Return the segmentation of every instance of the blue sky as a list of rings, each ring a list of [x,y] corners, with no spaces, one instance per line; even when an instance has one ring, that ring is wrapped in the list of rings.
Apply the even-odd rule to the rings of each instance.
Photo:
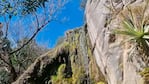
[[[82,26],[84,23],[84,10],[80,8],[81,0],[68,0],[68,4],[67,2],[59,13],[57,17],[58,21],[54,21],[50,23],[44,28],[39,32],[35,39],[38,44],[38,45],[43,46],[47,48],[53,48],[55,45],[58,39],[59,38],[63,36],[64,36],[65,32],[71,29]],[[10,25],[11,25],[8,31],[9,31],[8,37],[11,42],[13,47],[17,46],[15,45],[17,40],[20,40],[25,37],[22,36],[26,36],[26,33],[29,37],[33,34],[32,33],[30,30],[32,23],[30,25],[31,19],[29,19],[33,16],[28,15],[24,17],[16,16],[15,16],[12,18],[11,19]],[[0,17],[0,22],[5,23],[4,18],[5,17]],[[6,24],[5,27],[6,29]],[[29,18],[26,18],[27,17]],[[5,29],[4,30],[5,32]]]
[[[36,40],[39,45],[44,45],[46,47],[50,48],[54,47],[56,42],[59,37],[64,36],[65,32],[66,31],[70,29],[71,29],[82,26],[84,23],[84,12],[80,7],[81,0],[70,0],[64,7],[60,14],[58,15],[58,19],[61,20],[66,19],[66,21],[62,22],[58,22],[56,21],[52,22],[45,28],[41,31],[39,33],[36,37]]]

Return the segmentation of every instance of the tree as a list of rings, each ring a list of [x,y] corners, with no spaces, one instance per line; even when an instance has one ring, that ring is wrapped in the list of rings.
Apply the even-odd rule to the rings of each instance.
[[[67,1],[63,0],[56,0],[58,1],[52,0],[1,0],[0,3],[0,9],[3,11],[0,11],[0,18],[3,19],[4,19],[3,25],[3,33],[4,34],[0,35],[0,59],[2,63],[2,67],[7,68],[7,72],[9,72],[9,77],[10,82],[11,82],[15,81],[18,76],[18,73],[14,63],[14,59],[16,62],[14,55],[18,57],[19,56],[18,53],[22,51],[23,51],[24,48],[28,46],[31,41],[33,41],[36,35],[52,21],[56,20],[57,13],[64,4]],[[27,34],[25,34],[19,38],[18,37],[17,30],[20,30],[23,26],[26,31],[27,31]],[[19,41],[22,40],[23,36],[29,38],[20,43]],[[20,23],[24,24],[28,24],[29,25],[17,26],[19,25],[18,22],[21,21]],[[15,40],[13,47],[12,46],[12,41],[8,39],[13,38],[13,40]],[[12,35],[12,31],[16,32],[15,33],[15,35]],[[20,31],[18,32],[22,34],[23,31]],[[2,32],[2,27],[0,30],[1,34]],[[17,21],[12,21],[15,19]],[[28,21],[33,21],[31,22],[26,22]],[[30,55],[26,53],[24,53],[27,55]],[[16,19],[17,17],[18,19],[18,20]],[[31,29],[32,31],[32,32],[30,31]],[[17,25],[14,25],[15,24]]]
[[[13,67],[14,67],[17,74],[17,76],[19,76],[27,69],[30,64],[32,64],[37,57],[46,52],[47,52],[48,49],[46,49],[37,45],[35,41],[36,40],[32,40],[31,42],[19,51],[16,53],[15,53],[12,55],[10,57]],[[0,66],[1,67],[0,70],[0,84],[9,83],[12,81],[9,81],[10,76],[9,75],[10,71],[9,71],[8,67],[4,66]],[[28,40],[29,39],[25,38],[18,42],[17,44],[19,45],[23,43],[21,42],[24,42],[24,40]],[[0,61],[0,64],[5,64],[4,62]]]

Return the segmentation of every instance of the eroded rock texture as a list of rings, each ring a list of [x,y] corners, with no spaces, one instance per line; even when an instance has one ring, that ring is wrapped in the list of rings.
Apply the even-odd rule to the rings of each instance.
[[[48,84],[46,83],[55,84],[95,84],[99,83],[112,84],[148,84],[149,79],[147,78],[145,82],[143,77],[148,77],[149,70],[148,66],[148,60],[147,62],[144,60],[143,53],[140,53],[137,48],[135,43],[127,41],[125,42],[128,38],[122,35],[118,35],[112,32],[117,28],[121,28],[120,24],[122,20],[120,16],[123,11],[127,16],[127,7],[131,6],[136,9],[139,5],[144,4],[146,0],[87,0],[85,12],[87,24],[83,28],[79,29],[71,30],[66,33],[65,41],[55,48],[44,55],[39,57],[13,84]],[[147,11],[146,13],[148,16],[149,14]],[[149,8],[146,9],[149,10]],[[142,10],[144,9],[139,9]]]
[[[61,43],[56,47],[45,54],[36,59],[34,63],[12,84],[95,84],[100,81],[102,81],[106,83],[105,79],[103,75],[98,68],[93,55],[92,56],[90,42],[88,36],[88,32],[85,26],[84,28],[79,28],[66,32],[66,37],[62,43]]]
[[[132,5],[135,6],[142,3],[145,0],[89,0],[87,1],[86,10],[86,15],[87,25],[89,33],[89,36],[91,40],[91,43],[93,47],[93,52],[97,62],[98,66],[104,75],[109,84],[144,84],[142,80],[142,78],[139,73],[142,69],[142,68],[146,67],[143,60],[141,60],[140,54],[137,53],[137,51],[133,50],[133,44],[127,42],[123,44],[121,44],[121,42],[127,39],[121,36],[112,34],[112,30],[118,27],[120,22],[118,19],[118,14],[125,9],[128,5]]]

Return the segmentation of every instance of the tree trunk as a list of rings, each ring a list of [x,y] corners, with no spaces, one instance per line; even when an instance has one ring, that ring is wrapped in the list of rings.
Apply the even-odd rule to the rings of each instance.
[[[10,73],[10,82],[14,82],[16,80],[17,76],[17,74],[15,69],[12,64],[10,67],[9,65]]]

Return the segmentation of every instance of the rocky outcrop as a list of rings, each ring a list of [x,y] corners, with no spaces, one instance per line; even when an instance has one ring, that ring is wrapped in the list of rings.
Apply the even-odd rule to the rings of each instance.
[[[34,63],[12,84],[94,84],[100,81],[105,82],[106,82],[103,75],[100,71],[96,64],[95,60],[91,52],[90,40],[89,40],[88,36],[88,32],[85,26],[84,28],[80,28],[66,32],[66,37],[62,43],[61,43],[56,47],[45,54],[36,59]]]
[[[113,29],[118,28],[120,21],[118,18],[119,13],[127,8],[127,6],[131,6],[131,5],[135,7],[136,6],[139,4],[143,3],[145,0],[88,0],[87,3],[86,8],[86,12],[87,28],[89,32],[89,36],[91,40],[91,43],[93,47],[93,52],[97,62],[98,66],[105,77],[108,83],[109,84],[144,84],[142,78],[139,73],[144,67],[148,67],[144,64],[144,62],[141,58],[141,54],[138,54],[138,51],[135,51],[134,47],[133,49],[133,44],[126,42],[123,44],[121,44],[124,40],[128,39],[123,37],[122,36],[113,34],[112,31]],[[131,56],[131,61],[130,59]]]
[[[65,40],[56,47],[44,55],[40,56],[13,84],[48,84],[46,83],[55,84],[98,84],[96,83],[103,84],[149,84],[149,70],[148,66],[149,61],[146,62],[145,59],[148,59],[148,57],[142,57],[146,55],[143,54],[137,46],[135,42],[124,41],[128,39],[127,36],[117,34],[112,31],[118,28],[121,29],[121,23],[123,19],[121,19],[121,13],[126,13],[124,14],[129,15],[128,11],[128,7],[133,7],[134,9],[138,7],[138,5],[143,6],[146,0],[87,0],[85,12],[86,18],[86,25],[82,28],[80,28],[68,31],[66,34]],[[146,13],[148,16],[149,14],[147,11]]]

